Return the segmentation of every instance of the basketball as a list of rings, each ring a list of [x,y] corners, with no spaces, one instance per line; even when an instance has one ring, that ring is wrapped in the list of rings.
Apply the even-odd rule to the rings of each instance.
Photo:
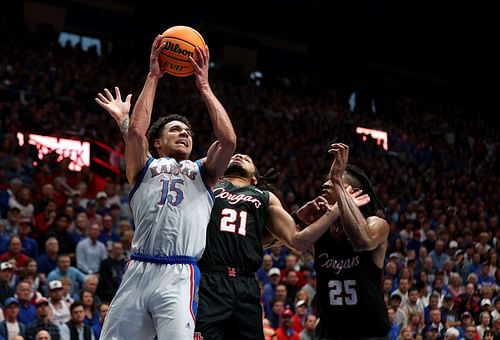
[[[191,27],[185,26],[173,26],[166,30],[162,35],[162,42],[167,42],[159,57],[160,66],[165,72],[175,76],[182,77],[188,76],[194,74],[194,69],[189,60],[189,56],[193,57],[196,61],[198,59],[195,50],[195,46],[203,47],[205,46],[205,42],[201,34]]]

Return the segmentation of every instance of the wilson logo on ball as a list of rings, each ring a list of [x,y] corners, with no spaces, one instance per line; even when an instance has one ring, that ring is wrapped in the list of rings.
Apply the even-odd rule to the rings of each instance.
[[[182,49],[179,44],[175,44],[169,41],[167,41],[165,46],[164,49],[165,50],[169,50],[180,55],[186,56],[189,57],[189,56],[193,57],[194,55],[194,53],[186,49]]]

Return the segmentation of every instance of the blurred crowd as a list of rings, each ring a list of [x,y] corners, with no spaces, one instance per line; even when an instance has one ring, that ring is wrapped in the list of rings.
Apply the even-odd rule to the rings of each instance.
[[[221,70],[211,70],[212,88],[230,114],[238,136],[238,152],[250,154],[261,173],[273,167],[280,171],[274,189],[290,213],[319,194],[331,160],[326,152],[331,142],[338,141],[350,146],[351,161],[365,170],[386,207],[386,217],[391,227],[382,288],[392,325],[390,339],[443,339],[453,333],[460,339],[483,339],[500,334],[499,256],[500,234],[498,219],[500,208],[500,143],[499,128],[476,112],[460,112],[459,108],[439,107],[439,97],[430,103],[414,96],[396,95],[378,96],[377,112],[353,109],[337,95],[337,90],[274,82],[257,84],[251,79]],[[86,166],[79,173],[68,169],[69,161],[52,152],[38,160],[38,151],[32,144],[19,145],[16,133],[33,133],[101,142],[121,153],[124,147],[121,135],[112,118],[95,104],[94,98],[102,89],[119,86],[122,92],[137,96],[147,71],[145,63],[110,54],[102,56],[49,41],[35,39],[23,42],[12,37],[4,37],[0,45],[0,273],[0,338],[10,339],[16,331],[27,339],[35,339],[39,330],[46,329],[53,339],[68,338],[72,331],[66,323],[89,326],[95,339],[99,338],[100,328],[129,256],[134,224],[128,206],[128,187],[124,176],[101,180]],[[312,303],[315,293],[316,280],[312,252],[298,254],[284,247],[278,246],[266,250],[257,278],[261,283],[266,339],[311,339],[316,320]],[[178,113],[188,116],[195,132],[193,158],[205,153],[214,138],[204,107],[192,80],[165,76],[158,89],[154,115]],[[357,126],[388,131],[388,150],[370,136],[354,133]]]

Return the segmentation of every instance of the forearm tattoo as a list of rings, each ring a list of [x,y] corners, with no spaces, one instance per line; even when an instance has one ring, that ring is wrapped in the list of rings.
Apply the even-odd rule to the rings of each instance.
[[[120,125],[119,127],[123,137],[125,141],[126,143],[127,141],[128,132],[129,126],[129,118],[127,117]]]

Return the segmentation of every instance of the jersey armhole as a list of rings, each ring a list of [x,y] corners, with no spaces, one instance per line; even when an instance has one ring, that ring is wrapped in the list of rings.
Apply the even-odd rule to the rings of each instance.
[[[134,186],[130,192],[129,195],[129,202],[131,201],[134,194],[136,192],[140,185],[150,165],[154,159],[153,157],[149,157],[146,162],[146,163],[141,171],[136,178],[136,181]]]
[[[211,198],[212,202],[215,200],[215,196],[212,190],[207,184],[205,181],[205,177],[206,171],[204,164],[201,159],[199,159],[195,161],[195,162],[199,169],[201,179],[207,191],[210,198]]]

